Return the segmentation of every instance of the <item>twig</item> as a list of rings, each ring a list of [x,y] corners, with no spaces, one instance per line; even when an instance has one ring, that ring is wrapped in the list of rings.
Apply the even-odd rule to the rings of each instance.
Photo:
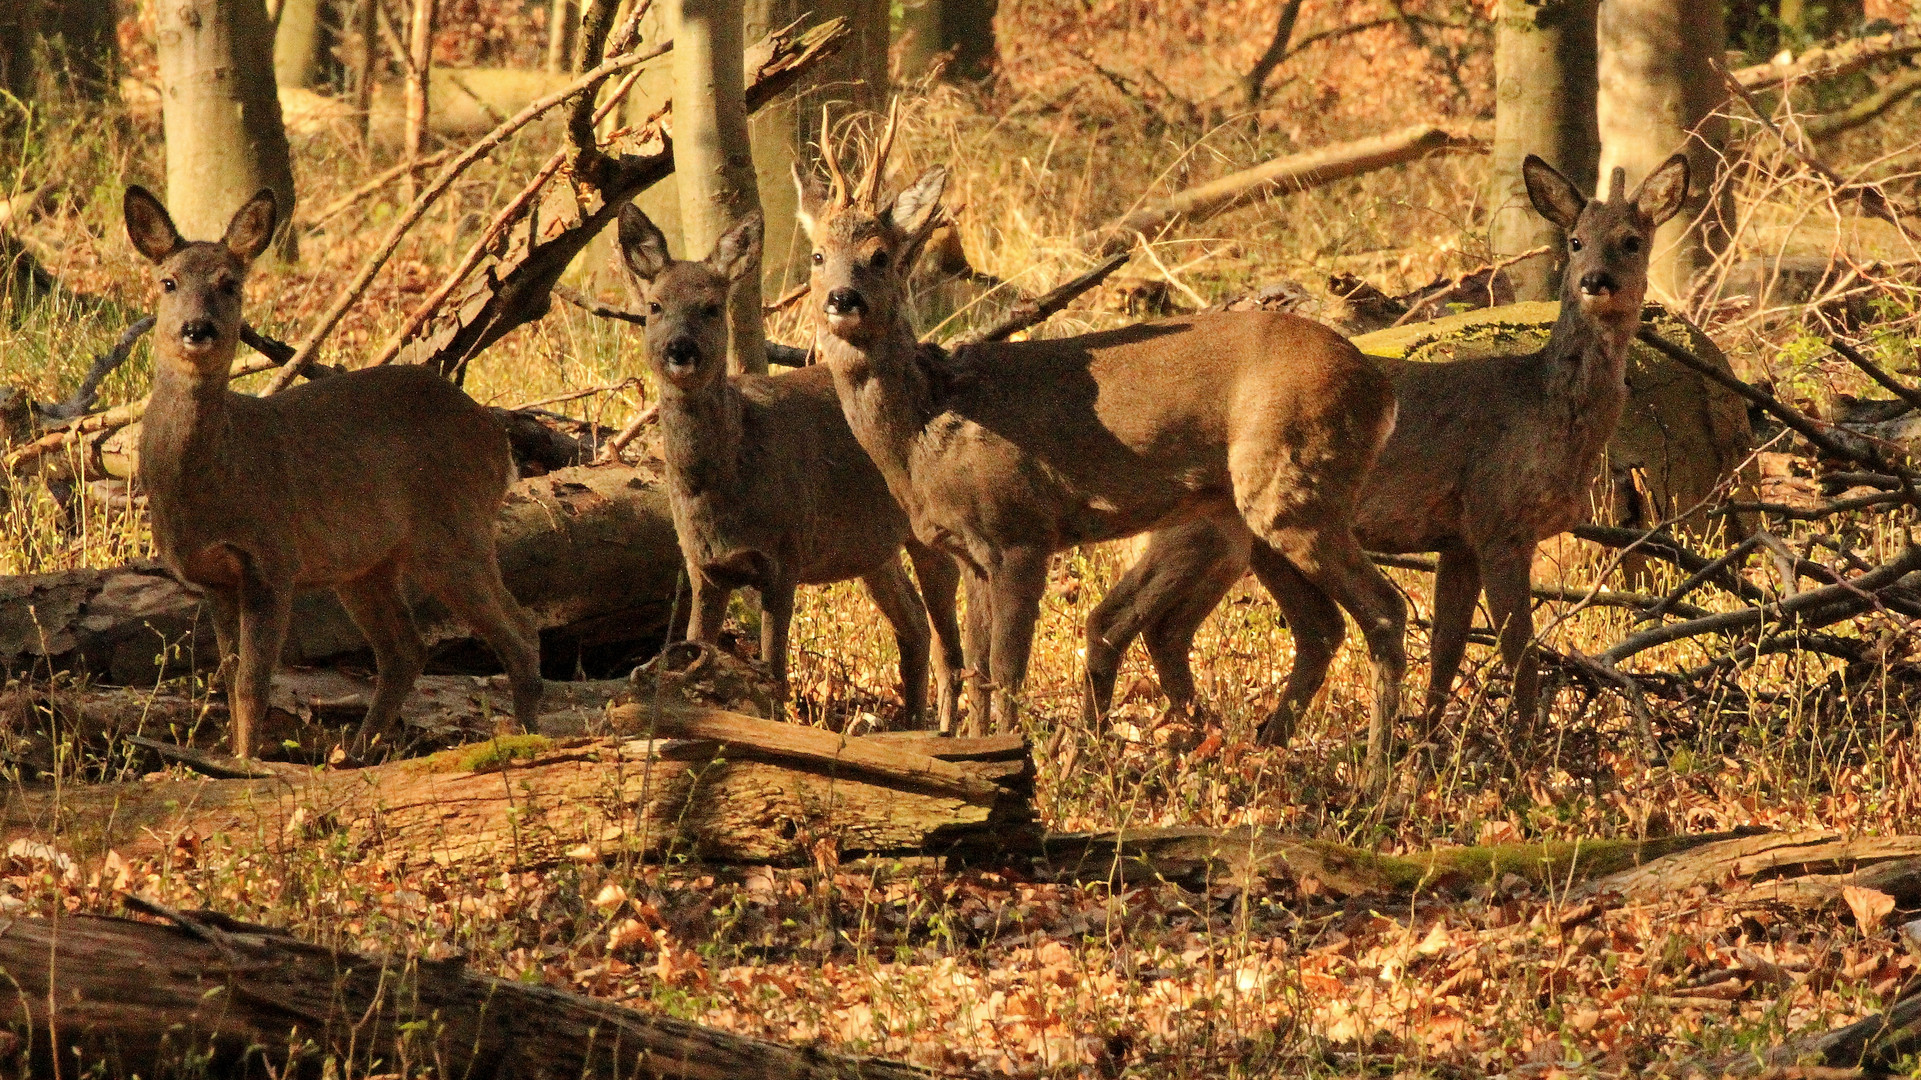
[[[770,303],[763,304],[763,315],[777,313],[797,302],[807,294],[811,284],[804,282],[789,289],[778,298]]]
[[[613,383],[584,388],[509,407],[510,411],[525,411],[596,395],[618,391],[638,384],[641,380],[637,377],[630,377]]]
[[[1563,602],[1581,603],[1632,610],[1650,609],[1669,599],[1640,592],[1617,590],[1572,589],[1553,586],[1531,585],[1531,594],[1538,599]],[[1437,571],[1437,561],[1432,557],[1411,555],[1368,552],[1368,558],[1378,565],[1428,572]],[[1706,610],[1683,604],[1690,617],[1709,614]]]
[[[625,322],[644,327],[647,319],[644,314],[613,306],[594,299],[570,287],[557,285],[552,288],[553,295],[596,316]]]
[[[1681,604],[1682,598],[1699,586],[1741,561],[1759,545],[1758,537],[1750,536],[1724,554],[1707,563],[1693,573],[1658,603],[1637,617],[1636,623],[1658,621]],[[1693,618],[1699,615],[1683,616]]]
[[[405,175],[432,167],[445,160],[456,151],[450,146],[427,156],[403,162],[385,171],[329,204],[310,218],[300,223],[300,228],[313,230]]]
[[[1812,508],[1802,508],[1780,503],[1756,502],[1736,502],[1727,504],[1716,512],[1726,514],[1752,512],[1799,521],[1818,521],[1835,515],[1886,505],[1903,505],[1911,503],[1907,494],[1900,492],[1881,492],[1874,494],[1831,502]]]
[[[1653,732],[1652,716],[1639,683],[1635,678],[1621,671],[1604,655],[1600,657],[1589,657],[1570,646],[1565,655],[1576,667],[1602,682],[1612,686],[1620,693],[1635,721],[1643,746],[1644,757],[1652,765],[1664,760]]]
[[[1533,257],[1551,253],[1555,249],[1549,245],[1541,245],[1534,248],[1502,259],[1496,262],[1458,276],[1450,282],[1419,296],[1410,303],[1407,310],[1393,323],[1391,328],[1403,325],[1429,304],[1461,287],[1468,279],[1484,272],[1488,273],[1489,303],[1493,305],[1493,290],[1494,276],[1506,267]]]
[[[1037,325],[1062,310],[1077,297],[1097,286],[1116,270],[1128,262],[1132,253],[1124,252],[1112,256],[1091,270],[1059,286],[1036,299],[1017,305],[1001,323],[973,337],[963,338],[954,344],[972,344],[1005,341],[1014,334]]]
[[[658,416],[658,405],[649,407],[638,414],[626,426],[604,445],[598,460],[602,462],[618,461],[624,448],[636,438],[646,425],[656,420]]]
[[[1656,530],[1643,530],[1591,524],[1577,526],[1570,531],[1578,538],[1616,549],[1637,549],[1650,556],[1662,559],[1690,572],[1707,574],[1719,586],[1737,597],[1755,603],[1765,603],[1768,597],[1761,590],[1722,567],[1717,569],[1708,558],[1682,546],[1671,537]]]
[[[1830,348],[1870,377],[1875,382],[1896,395],[1912,409],[1921,410],[1921,393],[1901,383],[1877,364],[1870,360],[1846,342],[1838,338],[1829,338],[1828,343]]]
[[[510,120],[482,137],[449,163],[391,228],[382,243],[296,351],[262,392],[269,395],[290,384],[305,361],[310,360],[349,308],[355,304],[409,230],[466,169],[527,124],[599,80],[652,59],[666,52],[670,44],[642,52],[630,53],[604,63],[563,89],[529,104]]]
[[[111,349],[97,356],[77,389],[65,401],[41,407],[39,411],[46,418],[57,421],[71,420],[88,412],[96,402],[100,383],[126,361],[137,341],[155,325],[155,317],[147,316],[134,323],[124,331]]]

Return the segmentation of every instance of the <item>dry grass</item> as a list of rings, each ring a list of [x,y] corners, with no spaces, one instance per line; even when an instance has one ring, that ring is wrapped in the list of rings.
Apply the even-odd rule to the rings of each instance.
[[[906,1056],[929,1065],[1024,1075],[1628,1074],[1657,1063],[1757,1048],[1870,1011],[1915,970],[1915,957],[1888,932],[1864,933],[1840,913],[1782,919],[1697,895],[1561,927],[1557,897],[1498,880],[1465,903],[1379,911],[1234,881],[1197,894],[1166,885],[1114,890],[877,865],[775,871],[593,864],[470,880],[388,853],[322,845],[294,856],[266,856],[209,836],[153,862],[66,866],[38,850],[9,853],[0,908],[113,911],[117,889],[275,923],[320,940],[419,956],[466,949],[476,968],[589,992],[754,1034]],[[1123,547],[1105,544],[1059,558],[1043,612],[1027,699],[1041,760],[1040,809],[1057,829],[1260,823],[1389,850],[1488,840],[1640,835],[1757,826],[1914,833],[1921,791],[1904,691],[1913,642],[1897,620],[1863,625],[1890,643],[1881,682],[1840,688],[1832,660],[1791,654],[1741,668],[1726,696],[1662,716],[1667,762],[1644,762],[1617,700],[1565,691],[1546,723],[1511,718],[1488,649],[1472,650],[1437,772],[1391,808],[1354,801],[1352,739],[1365,715],[1364,656],[1344,650],[1317,711],[1288,751],[1254,748],[1250,734],[1277,699],[1292,647],[1270,601],[1245,582],[1200,633],[1194,652],[1211,728],[1161,715],[1153,677],[1137,651],[1122,670],[1119,722],[1101,734],[1079,723],[1080,622],[1126,561]],[[1056,0],[1003,6],[1007,79],[992,92],[937,86],[913,94],[898,170],[948,163],[967,250],[977,266],[1033,293],[1084,266],[1070,240],[1146,198],[1289,151],[1421,120],[1478,130],[1491,110],[1485,21],[1453,4],[1404,5],[1439,22],[1419,45],[1389,26],[1306,52],[1285,69],[1263,111],[1241,114],[1234,83],[1264,43],[1271,4]],[[1399,290],[1485,261],[1484,160],[1453,156],[1255,205],[1164,244],[1161,262],[1208,300],[1285,277],[1316,287],[1342,269]],[[0,380],[53,400],[141,309],[144,278],[118,227],[119,186],[163,172],[153,119],[57,104],[39,113],[0,177],[11,193],[57,182],[44,214],[23,231],[32,252],[88,303],[65,298],[0,315]],[[380,343],[558,137],[539,127],[475,170],[407,243],[322,357],[345,364]],[[888,707],[895,694],[891,636],[855,586],[804,590],[794,624],[793,686],[803,712],[827,723]],[[642,371],[630,333],[560,305],[486,354],[468,387],[479,399],[511,405]],[[1832,203],[1776,149],[1754,155],[1736,182],[1742,217],[1729,263],[1758,253],[1842,250],[1891,263],[1916,256]],[[396,208],[389,195],[303,236],[300,264],[263,266],[250,289],[249,318],[264,331],[291,338],[331,300]],[[77,530],[62,530],[44,489],[21,481],[0,521],[0,573],[111,565],[149,551],[141,518],[83,500]],[[1716,331],[1742,368],[1815,405],[1861,387],[1798,323],[1716,318]],[[325,130],[295,146],[304,206],[322,206],[388,162]],[[1821,151],[1839,168],[1893,176],[1916,160],[1921,118],[1906,109]],[[1545,602],[1546,646],[1597,653],[1629,629],[1621,613]],[[1748,983],[1719,1006],[1684,988],[1704,973],[1730,968],[1745,949],[1795,973],[1782,987]],[[960,296],[948,287],[923,312],[947,334],[994,319],[1012,295]],[[1871,562],[1904,543],[1908,521],[1892,516],[1859,522],[1852,543]],[[1301,33],[1383,13],[1387,5],[1309,3]],[[635,392],[560,406],[616,427],[644,402]],[[107,385],[108,404],[138,398],[149,380],[143,352]],[[1707,658],[1713,641],[1675,645],[1636,662],[1670,669]],[[588,290],[619,296],[599,247],[573,273]],[[1047,334],[1111,325],[1126,316],[1091,308],[1067,312]],[[1544,584],[1591,585],[1592,562],[1542,566]],[[1911,296],[1887,296],[1884,327],[1912,326]],[[1427,610],[1425,576],[1395,571],[1419,615]],[[1414,629],[1409,686],[1424,685],[1427,640]],[[1905,369],[1905,340],[1876,340],[1876,354]]]

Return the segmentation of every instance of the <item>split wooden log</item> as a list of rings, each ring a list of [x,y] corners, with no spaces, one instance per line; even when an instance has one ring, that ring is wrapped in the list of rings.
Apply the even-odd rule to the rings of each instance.
[[[173,925],[93,916],[10,920],[0,932],[0,967],[18,993],[7,1012],[4,1054],[26,1073],[125,1076],[322,1076],[432,1073],[445,1076],[547,1076],[706,1080],[745,1078],[903,1080],[935,1074],[892,1062],[769,1043],[544,987],[475,974],[459,962],[362,955],[303,942],[272,928],[243,923],[213,912],[182,913],[135,901],[131,905],[166,915]]]
[[[0,836],[51,841],[84,856],[167,851],[183,837],[230,840],[251,850],[288,851],[327,833],[354,841],[377,836],[383,852],[481,871],[623,855],[651,858],[675,855],[726,863],[808,864],[830,856],[951,853],[1000,845],[1005,837],[1033,830],[1032,765],[1022,738],[946,739],[927,732],[858,739],[693,705],[617,705],[601,713],[592,736],[523,735],[492,740],[366,769],[288,771],[271,779],[204,779],[14,788],[0,808]]]
[[[1847,889],[1867,889],[1886,895],[1900,908],[1921,907],[1921,837],[1906,836],[1846,838],[1828,831],[1806,831],[1789,833],[1769,833],[1721,840],[1681,851],[1594,881],[1586,891],[1594,895],[1611,894],[1634,900],[1670,895],[1698,886],[1710,887],[1734,904],[1815,909],[1845,907]]]
[[[1143,205],[1102,228],[1082,234],[1075,243],[1083,250],[1102,258],[1132,248],[1138,233],[1151,237],[1180,220],[1199,221],[1232,210],[1270,192],[1283,193],[1299,191],[1441,153],[1484,150],[1484,144],[1429,125],[1414,125],[1390,134],[1322,148],[1273,160]]]
[[[572,678],[579,672],[621,674],[658,650],[669,634],[682,562],[666,497],[650,469],[611,465],[564,469],[517,482],[500,521],[500,557],[504,580],[542,627],[543,662],[553,677]],[[112,569],[0,578],[0,664],[18,673],[83,672],[106,682],[150,687],[161,674],[214,667],[212,626],[198,599],[153,564],[133,564]],[[361,653],[366,644],[329,591],[299,598],[284,661],[310,665]],[[417,620],[438,664],[459,671],[494,671],[494,658],[434,602],[416,605]]]

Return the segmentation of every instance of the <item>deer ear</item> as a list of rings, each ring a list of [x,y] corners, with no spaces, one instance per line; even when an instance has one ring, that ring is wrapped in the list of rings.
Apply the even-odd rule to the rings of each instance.
[[[920,233],[923,226],[938,209],[946,178],[944,167],[936,166],[930,169],[898,195],[886,215],[891,224],[901,232],[911,237]]]
[[[804,167],[797,161],[792,163],[791,170],[798,196],[797,205],[797,219],[810,240],[815,236],[818,222],[827,199],[827,191],[811,170]]]
[[[124,195],[123,212],[129,237],[138,252],[153,263],[160,263],[184,243],[167,211],[157,198],[140,185],[130,185]]]
[[[272,190],[263,188],[238,210],[230,222],[223,237],[223,242],[236,257],[249,264],[264,251],[272,239],[278,219],[277,199]]]
[[[638,206],[628,202],[619,212],[617,230],[619,248],[627,268],[641,281],[651,282],[665,270],[671,261],[665,236]]]
[[[753,271],[760,258],[763,234],[763,219],[760,211],[756,210],[751,212],[721,236],[706,261],[708,266],[731,283],[739,281]]]
[[[1687,196],[1690,180],[1689,161],[1684,154],[1677,153],[1648,175],[1637,188],[1630,201],[1653,226],[1658,226],[1672,217],[1679,211]]]
[[[1545,218],[1564,230],[1572,230],[1587,202],[1585,198],[1574,184],[1540,157],[1530,154],[1524,159],[1522,168],[1523,178],[1533,207]]]

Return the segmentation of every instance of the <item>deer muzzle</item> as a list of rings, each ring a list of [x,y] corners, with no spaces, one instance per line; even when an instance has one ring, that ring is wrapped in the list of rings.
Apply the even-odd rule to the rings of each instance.
[[[664,365],[672,374],[683,374],[695,368],[700,360],[700,348],[698,342],[688,336],[679,336],[669,340],[662,348],[662,360]]]
[[[1583,294],[1590,297],[1606,298],[1617,292],[1619,287],[1612,275],[1605,271],[1590,271],[1580,278],[1579,285]]]
[[[859,327],[868,309],[867,301],[860,292],[852,288],[837,288],[827,294],[823,308],[829,330],[841,336]]]
[[[219,341],[220,335],[217,325],[211,320],[187,320],[181,324],[179,333],[183,348],[190,352],[203,352],[210,349]]]

